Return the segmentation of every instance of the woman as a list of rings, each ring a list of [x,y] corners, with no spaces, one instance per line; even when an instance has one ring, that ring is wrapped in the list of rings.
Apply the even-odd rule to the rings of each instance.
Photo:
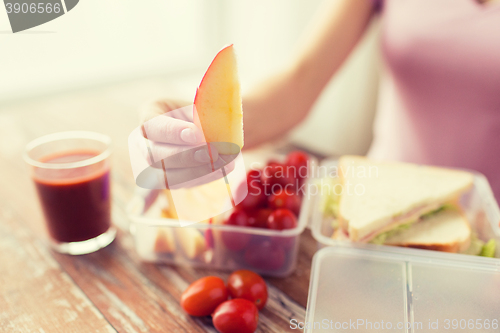
[[[372,17],[379,13],[382,19],[382,50],[395,92],[390,99],[384,100],[377,115],[374,140],[369,155],[377,158],[474,169],[486,174],[498,199],[500,199],[500,172],[495,171],[500,163],[500,82],[500,2],[492,0],[338,0],[330,2],[300,47],[288,66],[243,98],[245,137],[245,147],[250,148],[283,135],[304,119],[323,89],[362,37]],[[170,134],[161,138],[159,149],[171,149],[170,144],[193,144],[197,140],[187,134],[197,130],[192,123],[172,119],[169,123]],[[183,106],[171,101],[160,101],[145,109],[143,119]],[[205,160],[193,158],[187,166],[193,167],[203,164]]]

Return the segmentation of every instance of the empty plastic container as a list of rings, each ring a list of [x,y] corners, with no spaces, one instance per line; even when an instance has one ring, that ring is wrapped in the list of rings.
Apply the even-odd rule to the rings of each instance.
[[[406,332],[500,332],[500,261],[489,258],[477,258],[470,256],[459,256],[447,253],[396,248],[384,251],[371,251],[349,247],[325,247],[314,255],[312,267],[305,322],[291,321],[292,328],[304,328],[304,332]]]

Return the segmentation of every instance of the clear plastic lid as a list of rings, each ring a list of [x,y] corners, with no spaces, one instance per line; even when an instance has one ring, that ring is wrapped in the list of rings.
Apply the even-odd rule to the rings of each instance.
[[[401,249],[397,251],[372,251],[350,247],[327,247],[314,254],[305,323],[292,323],[308,332],[445,332],[453,331],[470,332],[500,332],[500,261],[488,258],[472,258],[443,253],[437,254],[427,251],[405,251]]]

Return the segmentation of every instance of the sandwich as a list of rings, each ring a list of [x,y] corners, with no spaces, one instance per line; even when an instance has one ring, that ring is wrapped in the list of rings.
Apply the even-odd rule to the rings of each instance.
[[[333,238],[355,242],[381,244],[461,253],[469,251],[480,253],[482,249],[480,242],[474,235],[467,219],[461,210],[459,202],[461,196],[473,187],[474,177],[470,172],[404,163],[376,161],[356,156],[342,156],[339,161],[336,172],[337,176],[329,185],[330,190],[324,202],[324,213],[334,217],[335,224]]]
[[[470,248],[472,240],[472,233],[471,228],[467,219],[459,210],[450,208],[422,218],[407,229],[389,235],[384,239],[382,244],[397,246],[435,250],[445,252],[462,253],[466,251]]]

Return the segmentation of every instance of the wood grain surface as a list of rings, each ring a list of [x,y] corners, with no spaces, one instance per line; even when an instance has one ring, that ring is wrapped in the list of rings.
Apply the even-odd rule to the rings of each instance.
[[[215,332],[209,318],[194,318],[185,314],[179,306],[180,293],[194,280],[210,274],[227,278],[227,273],[207,270],[142,263],[134,251],[133,241],[127,230],[128,221],[124,209],[134,190],[134,182],[128,158],[127,138],[132,129],[138,125],[137,109],[142,102],[157,96],[160,91],[168,91],[171,87],[162,80],[143,80],[130,83],[81,91],[5,105],[0,108],[0,172],[1,176],[0,195],[0,332],[202,332]],[[49,247],[40,208],[21,155],[26,143],[35,138],[50,133],[68,130],[91,130],[109,135],[113,138],[112,175],[113,205],[113,221],[120,229],[116,240],[108,247],[95,253],[81,256],[68,256],[53,252]],[[266,280],[271,291],[267,307],[260,314],[258,332],[280,332],[295,331],[290,328],[290,319],[304,320],[308,289],[311,259],[318,246],[307,230],[301,237],[300,251],[296,271],[288,278]]]

